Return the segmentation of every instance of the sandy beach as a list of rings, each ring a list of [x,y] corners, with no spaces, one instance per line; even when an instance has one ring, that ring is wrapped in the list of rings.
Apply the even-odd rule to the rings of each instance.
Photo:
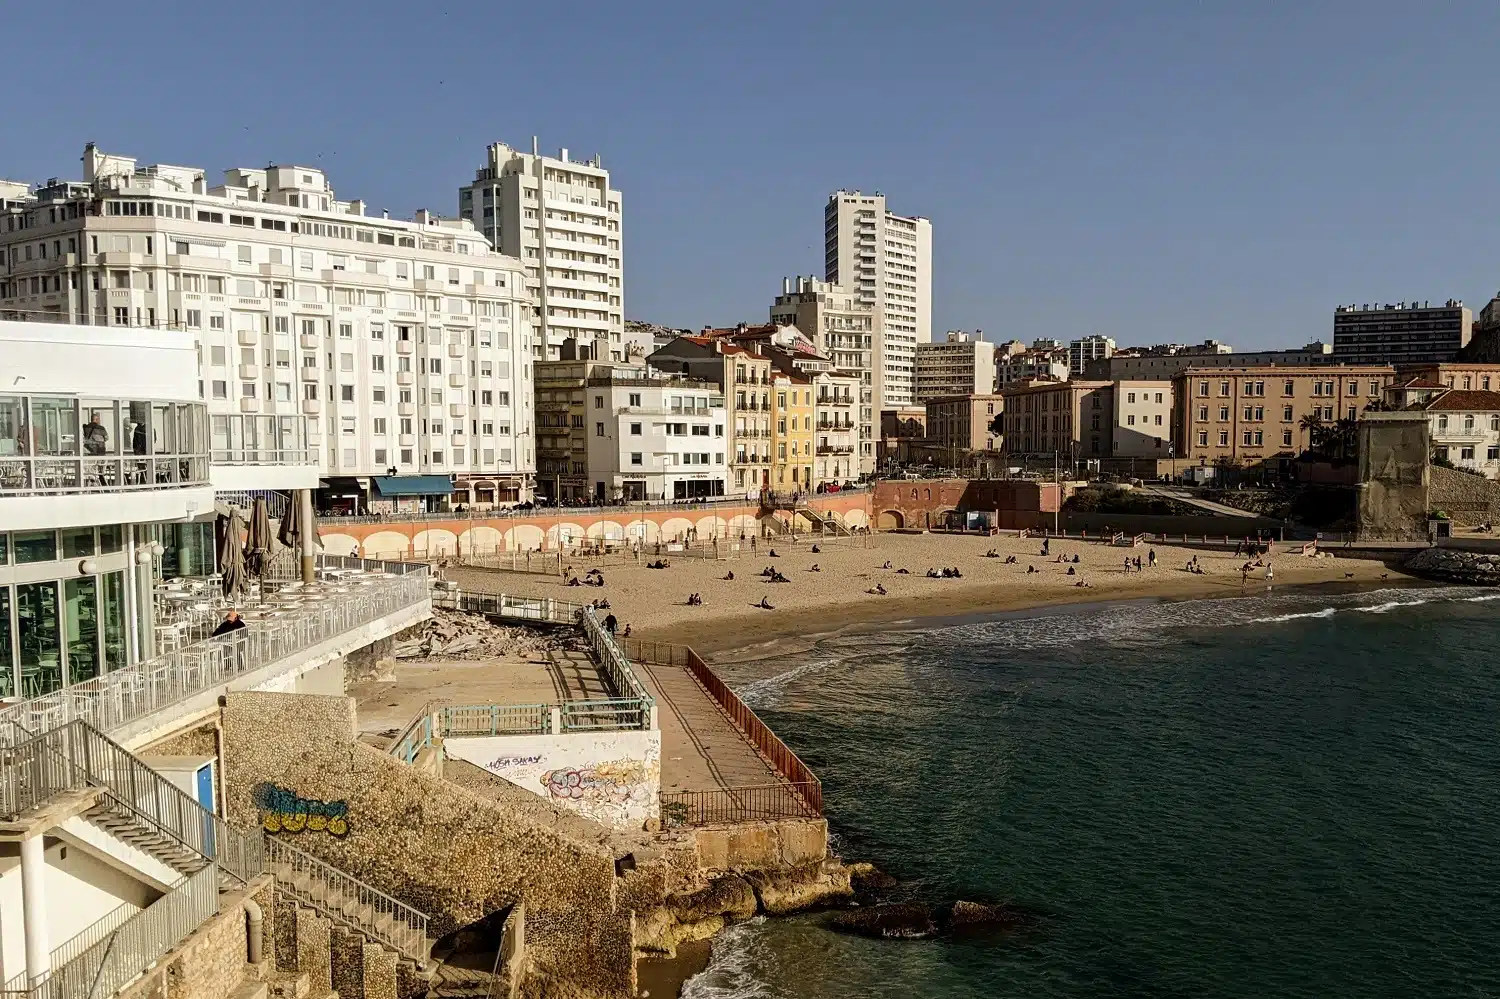
[[[622,628],[628,623],[633,636],[689,644],[708,657],[756,655],[853,627],[889,626],[921,618],[959,616],[1059,604],[1130,599],[1212,597],[1265,591],[1265,567],[1257,568],[1242,582],[1243,555],[1169,545],[1120,548],[1093,541],[1053,540],[1048,557],[1041,556],[1042,540],[1034,538],[883,534],[871,537],[868,548],[843,546],[814,553],[810,542],[760,544],[757,555],[718,561],[667,556],[669,569],[645,568],[658,556],[648,553],[637,563],[604,565],[604,587],[567,587],[559,578],[451,566],[444,575],[467,589],[546,596],[579,601],[607,598]],[[1278,549],[1269,556],[1276,586],[1350,582],[1368,584],[1409,578],[1377,561],[1324,554],[1315,558]],[[928,569],[959,568],[963,578],[928,578]],[[776,584],[760,576],[769,566],[789,580]],[[1140,557],[1144,570],[1125,572],[1125,558]],[[1184,567],[1196,555],[1205,574],[1189,573]],[[687,605],[690,593],[701,594],[702,605]],[[580,560],[573,568],[580,577],[590,565]],[[1157,567],[1148,566],[1151,550],[1156,553]],[[756,607],[765,597],[775,609]],[[868,593],[879,584],[886,595]],[[992,548],[1002,557],[985,557]]]

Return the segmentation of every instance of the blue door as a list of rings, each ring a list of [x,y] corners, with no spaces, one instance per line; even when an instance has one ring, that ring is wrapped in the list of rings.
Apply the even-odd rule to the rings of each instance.
[[[209,813],[203,816],[203,838],[205,855],[211,857],[215,856],[215,848],[213,815],[215,808],[214,781],[214,771],[213,764],[209,763],[198,769],[195,775],[195,783],[198,803]]]

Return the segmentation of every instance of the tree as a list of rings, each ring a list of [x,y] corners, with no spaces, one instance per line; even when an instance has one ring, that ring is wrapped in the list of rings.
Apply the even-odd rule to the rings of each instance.
[[[996,414],[990,422],[988,427],[989,435],[998,438],[1003,438],[1003,414]]]

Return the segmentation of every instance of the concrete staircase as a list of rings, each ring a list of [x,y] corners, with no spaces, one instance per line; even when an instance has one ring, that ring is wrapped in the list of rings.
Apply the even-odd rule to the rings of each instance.
[[[836,517],[813,508],[804,504],[797,507],[795,513],[808,521],[814,531],[828,536],[841,537],[852,536],[852,532]]]

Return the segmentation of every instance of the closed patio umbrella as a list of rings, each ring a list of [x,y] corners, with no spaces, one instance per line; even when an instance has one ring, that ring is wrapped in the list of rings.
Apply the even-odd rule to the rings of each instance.
[[[315,513],[311,517],[310,522],[304,523],[302,504],[298,495],[294,492],[279,525],[278,532],[278,539],[283,546],[292,549],[294,557],[300,557],[301,551],[300,542],[304,532],[310,532],[314,548],[318,547],[318,527]]]
[[[257,497],[253,503],[245,549],[247,570],[252,575],[263,578],[272,544],[272,536],[265,498]]]
[[[218,563],[222,577],[221,589],[224,596],[231,599],[247,590],[247,581],[244,551],[241,541],[244,525],[237,509],[231,508],[228,518],[220,518],[221,531],[219,538]]]

